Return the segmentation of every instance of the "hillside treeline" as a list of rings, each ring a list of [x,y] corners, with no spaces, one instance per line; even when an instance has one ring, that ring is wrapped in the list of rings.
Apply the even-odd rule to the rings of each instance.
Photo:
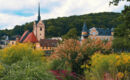
[[[110,28],[115,27],[121,22],[117,21],[117,20],[120,15],[120,13],[108,12],[105,12],[101,13],[94,13],[82,15],[76,15],[68,17],[59,17],[55,19],[51,19],[45,20],[43,21],[46,26],[46,37],[57,37],[62,36],[68,33],[67,32],[72,29],[77,31],[76,35],[79,36],[80,36],[82,28],[84,22],[86,22],[86,23],[88,27],[89,28],[93,27],[100,28],[98,27],[103,28]],[[3,35],[8,35],[10,37],[16,35],[22,35],[24,32],[25,31],[27,30],[32,31],[33,27],[33,22],[29,22],[31,23],[27,23],[22,25],[17,25],[13,28],[15,29],[10,30],[6,29],[7,30],[0,30],[0,40]]]

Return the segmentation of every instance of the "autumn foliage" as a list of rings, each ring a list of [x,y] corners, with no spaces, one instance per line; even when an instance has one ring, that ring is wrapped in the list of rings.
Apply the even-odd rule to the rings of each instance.
[[[64,60],[65,65],[68,65],[70,68],[71,66],[72,72],[76,72],[78,74],[83,74],[83,69],[81,69],[81,65],[85,64],[86,63],[90,60],[91,55],[92,55],[96,52],[100,52],[105,53],[103,54],[110,53],[111,51],[111,42],[106,42],[106,43],[100,40],[89,40],[89,39],[85,41],[81,42],[77,40],[73,39],[68,39],[70,40],[66,40],[56,48],[54,52],[50,57],[53,61],[53,59],[56,60],[54,59]]]

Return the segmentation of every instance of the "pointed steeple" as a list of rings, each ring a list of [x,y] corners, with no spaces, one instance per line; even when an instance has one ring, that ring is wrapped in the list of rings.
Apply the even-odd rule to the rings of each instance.
[[[88,31],[86,23],[84,23],[81,35],[81,41],[86,39],[87,37],[88,39]]]
[[[82,32],[87,32],[87,26],[85,21],[83,27]]]
[[[41,19],[40,12],[40,2],[38,2],[38,23]]]

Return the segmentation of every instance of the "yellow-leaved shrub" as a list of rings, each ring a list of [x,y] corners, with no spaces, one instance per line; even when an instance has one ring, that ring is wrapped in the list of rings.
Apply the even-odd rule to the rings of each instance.
[[[98,53],[94,54],[91,58],[91,62],[90,71],[86,70],[86,80],[104,80],[105,75],[107,75],[107,77],[108,77],[115,80],[126,80],[130,79],[129,75],[128,75],[130,72],[130,68],[129,70],[130,64],[130,53],[114,54],[115,53],[107,55],[106,55]]]

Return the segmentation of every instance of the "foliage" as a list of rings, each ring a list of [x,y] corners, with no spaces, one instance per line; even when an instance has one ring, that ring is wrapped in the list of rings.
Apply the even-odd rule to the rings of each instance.
[[[66,63],[65,64],[65,59],[55,59],[51,61],[49,61],[49,65],[51,70],[64,70],[71,71],[70,66],[69,65],[65,65]],[[58,65],[58,66],[57,67],[57,65]]]
[[[32,61],[32,62],[28,60],[24,59],[25,60],[19,61],[15,63],[10,66],[5,66],[8,67],[4,70],[2,75],[0,79],[3,80],[55,80],[55,77],[51,75],[53,74],[50,72],[49,71],[45,63],[41,63],[40,61]]]
[[[121,1],[125,1],[129,2],[130,0],[113,0],[109,2],[111,3],[109,4],[119,5],[117,4]]]
[[[67,32],[68,33],[64,35],[63,38],[64,39],[78,39],[77,32],[76,28],[73,28],[71,29]]]
[[[118,25],[118,26],[119,27],[115,28],[114,33],[114,38],[115,36],[113,43],[113,47],[117,52],[117,50],[126,51],[128,52],[130,49],[130,43],[129,45],[130,39],[130,21],[129,23],[130,19],[130,6],[125,6],[125,10],[123,10],[121,16],[120,17],[120,21],[124,22],[123,23]]]
[[[35,50],[32,44],[26,43],[28,44],[19,44],[11,46],[9,46],[6,48],[0,51],[0,80],[56,80],[55,78],[49,70],[48,67],[46,60],[46,59],[43,55],[44,53],[40,50]]]
[[[115,52],[122,52],[127,51],[125,52],[130,52],[130,40],[126,38],[124,38],[118,37],[120,38],[115,38],[113,41],[113,47]]]
[[[109,79],[118,80],[129,80],[130,76],[129,78],[130,68],[129,70],[130,64],[130,55],[129,53],[115,54],[105,55],[98,53],[97,53],[91,57],[91,61],[92,60],[91,62],[90,60],[91,66],[87,67],[86,74],[85,73],[86,77],[86,80],[104,80],[105,78]]]
[[[44,22],[46,26],[46,37],[55,37],[60,36],[60,37],[66,34],[67,34],[70,29],[76,28],[77,32],[77,36],[80,36],[83,24],[85,21],[87,24],[88,28],[95,27],[100,28],[98,27],[105,28],[110,28],[118,26],[116,25],[122,22],[117,22],[116,20],[118,16],[119,18],[120,13],[106,12],[103,13],[94,13],[88,14],[77,16],[63,17],[55,19],[44,20]],[[7,35],[11,37],[15,35],[22,35],[24,32],[25,31],[27,30],[32,31],[33,27],[33,22],[29,22],[31,23],[27,23],[22,25],[18,25],[13,28],[15,29],[9,30],[0,30],[0,40],[3,35]]]
[[[113,45],[114,51],[119,52],[130,52],[130,43],[129,45],[130,39],[130,22],[129,24],[130,18],[130,5],[126,6],[125,7],[125,8],[122,12],[120,16],[117,21],[120,22],[120,21],[123,22],[119,24],[118,23],[117,28],[114,29],[114,37],[115,37],[113,41]],[[117,5],[120,3],[118,2],[125,1],[130,2],[130,0],[113,0],[109,3],[112,4]]]
[[[0,59],[2,63],[7,64],[9,65],[17,62],[18,61],[23,60],[24,57],[26,57],[30,60],[34,60],[39,58],[39,57],[43,55],[44,54],[40,51],[36,50],[33,49],[33,45],[29,44],[19,44],[17,45],[10,46],[8,47],[3,49],[0,54]],[[36,53],[37,52],[39,53]]]
[[[82,65],[86,63],[90,60],[90,56],[94,54],[95,52],[99,52],[99,51],[103,53],[107,52],[107,53],[111,52],[111,43],[109,42],[105,44],[100,41],[96,41],[88,40],[84,42],[86,43],[82,43],[82,46],[81,44],[78,40],[71,39],[67,40],[66,40],[56,48],[54,53],[52,53],[54,54],[49,57],[52,58],[55,60],[55,58],[61,60],[56,62],[61,65],[55,65],[58,67],[64,67],[66,65],[70,67],[71,67],[72,72],[75,72],[77,74],[81,74],[79,75],[83,74],[83,70],[85,70],[81,68],[81,64]],[[63,64],[65,65],[62,65]]]
[[[58,80],[77,80],[77,78],[76,74],[65,70],[52,70],[51,72],[55,75]]]

